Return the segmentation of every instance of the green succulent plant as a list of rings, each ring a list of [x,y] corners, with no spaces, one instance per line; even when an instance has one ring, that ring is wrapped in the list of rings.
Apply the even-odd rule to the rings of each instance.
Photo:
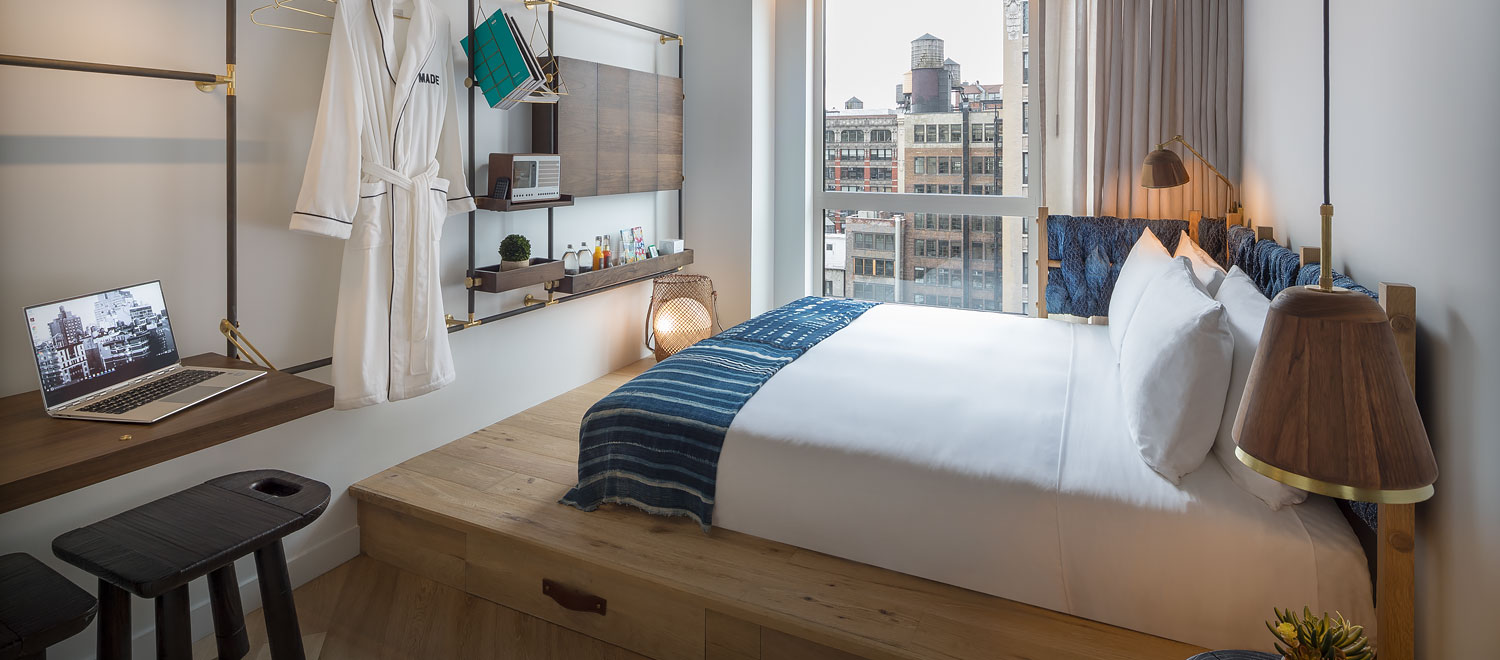
[[[527,238],[519,234],[512,234],[505,237],[500,244],[499,251],[502,261],[529,261],[531,257],[531,246]]]
[[[1287,660],[1375,660],[1375,651],[1369,647],[1361,626],[1352,625],[1344,619],[1340,613],[1335,612],[1335,618],[1330,618],[1326,613],[1321,617],[1315,617],[1307,606],[1300,616],[1289,609],[1285,611],[1273,608],[1276,615],[1274,624],[1268,621],[1266,626],[1278,640],[1274,648]]]

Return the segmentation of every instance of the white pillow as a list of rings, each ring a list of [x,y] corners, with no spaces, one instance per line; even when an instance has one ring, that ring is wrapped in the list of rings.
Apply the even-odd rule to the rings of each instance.
[[[1143,292],[1152,279],[1160,273],[1173,258],[1150,229],[1144,229],[1141,236],[1132,248],[1120,270],[1108,305],[1108,320],[1110,339],[1118,360],[1129,323]]]
[[[1180,234],[1178,245],[1173,257],[1187,257],[1192,265],[1194,274],[1210,296],[1216,296],[1220,286],[1226,275],[1225,271],[1219,265],[1214,258],[1193,241],[1185,231]]]
[[[1264,476],[1245,465],[1236,457],[1233,430],[1251,366],[1259,343],[1270,304],[1246,273],[1234,265],[1226,275],[1216,298],[1223,305],[1234,341],[1232,367],[1228,390],[1213,451],[1219,461],[1237,485],[1262,500],[1274,511],[1306,500],[1306,492]]]
[[[1147,285],[1131,318],[1120,356],[1119,375],[1127,425],[1145,462],[1174,484],[1201,464],[1214,444],[1229,382],[1233,340],[1222,305],[1208,296],[1197,281],[1187,258],[1176,258]]]

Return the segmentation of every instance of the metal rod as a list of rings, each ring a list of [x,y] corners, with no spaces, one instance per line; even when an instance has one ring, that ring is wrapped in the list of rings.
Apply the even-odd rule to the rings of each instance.
[[[0,65],[5,65],[107,74],[210,83],[218,82],[218,77],[214,74],[109,64],[9,55],[0,55]]]
[[[475,139],[476,91],[479,82],[475,79],[468,89],[468,179],[471,189],[471,194],[478,196],[481,192],[477,187],[476,176]],[[468,257],[465,275],[468,319],[472,319],[476,311],[476,294],[472,287],[467,286],[474,276],[476,267],[475,245],[476,239],[476,211],[472,210],[467,214],[468,246]],[[477,41],[475,35],[475,24],[476,20],[474,0],[468,0],[468,9],[467,20],[469,49],[466,53],[466,79],[475,76],[472,51]],[[491,191],[483,191],[486,196]]]
[[[548,111],[551,116],[547,153],[559,153],[559,142],[558,135],[559,113],[558,104],[552,103]],[[549,4],[547,15],[547,32],[546,41],[548,49],[548,56],[556,64],[554,20],[555,13]],[[555,207],[547,207],[547,259],[554,259],[554,241]],[[560,67],[555,67],[557,75],[560,76]]]
[[[685,184],[685,175],[679,182],[677,189],[678,207],[678,219],[677,238],[685,241],[684,230],[684,222],[683,191]],[[685,62],[684,43],[679,39],[678,52],[679,57],[678,78],[684,80],[684,97],[683,101],[684,109],[683,113],[684,117],[683,135],[686,136],[685,115]]]
[[[333,358],[329,357],[293,366],[282,370],[284,373],[295,374],[323,367],[331,366]]]
[[[238,327],[237,310],[238,299],[237,264],[237,97],[235,88],[232,83],[226,90],[226,286],[226,318],[233,326]],[[226,69],[233,71],[237,63],[237,13],[236,0],[226,0],[225,19]],[[226,355],[231,358],[238,358],[238,348],[231,339],[226,342]]]
[[[658,34],[669,39],[679,39],[680,35],[601,12],[566,2],[555,2],[556,6],[617,23],[633,27]]]

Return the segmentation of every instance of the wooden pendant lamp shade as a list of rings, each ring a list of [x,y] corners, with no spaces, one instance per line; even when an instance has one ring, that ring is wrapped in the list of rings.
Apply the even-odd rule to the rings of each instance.
[[[1149,152],[1143,161],[1140,183],[1141,187],[1151,189],[1171,188],[1183,185],[1189,182],[1190,178],[1182,161],[1176,153],[1163,147]]]
[[[1388,503],[1412,503],[1431,497],[1438,470],[1386,312],[1372,298],[1357,292],[1296,286],[1287,288],[1272,302],[1234,429],[1239,460],[1266,476],[1308,491],[1343,499]]]
[[[653,349],[656,359],[660,361],[697,342],[712,336],[715,323],[716,293],[709,277],[700,275],[675,274],[656,278],[653,282],[653,296],[647,316],[647,347]]]

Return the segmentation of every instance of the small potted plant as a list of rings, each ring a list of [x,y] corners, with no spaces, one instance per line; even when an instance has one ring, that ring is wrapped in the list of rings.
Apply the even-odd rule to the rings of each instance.
[[[1325,614],[1316,618],[1306,606],[1301,617],[1289,609],[1285,612],[1272,608],[1276,615],[1275,622],[1266,622],[1267,627],[1277,637],[1276,650],[1287,660],[1374,660],[1375,652],[1369,647],[1361,626],[1352,625],[1336,612],[1334,619]]]
[[[527,238],[518,234],[511,234],[504,238],[499,247],[499,253],[501,257],[501,271],[508,271],[526,267],[530,265],[531,251],[531,246]]]

